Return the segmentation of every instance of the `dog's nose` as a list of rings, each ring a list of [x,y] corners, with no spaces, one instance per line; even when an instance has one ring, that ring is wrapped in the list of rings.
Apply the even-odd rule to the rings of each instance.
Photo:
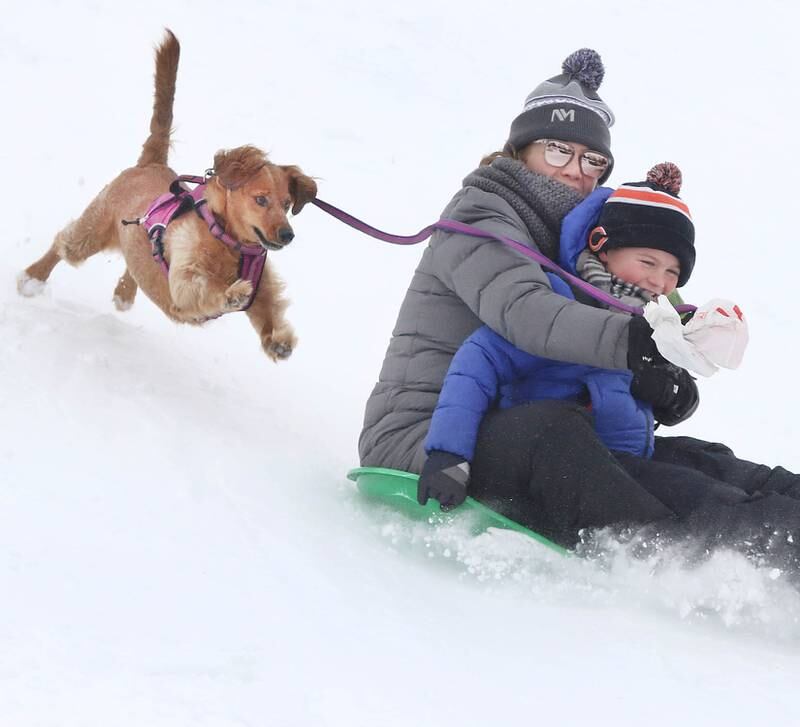
[[[293,240],[294,234],[292,229],[288,227],[284,228],[281,228],[278,232],[279,239],[282,243],[287,244]]]

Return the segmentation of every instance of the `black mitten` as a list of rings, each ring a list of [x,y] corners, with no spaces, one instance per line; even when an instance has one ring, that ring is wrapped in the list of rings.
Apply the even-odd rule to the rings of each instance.
[[[425,505],[430,497],[437,500],[443,508],[454,507],[463,503],[466,498],[469,479],[469,463],[460,456],[443,451],[434,450],[429,453],[418,482],[417,498],[420,505]]]
[[[699,394],[695,381],[685,370],[666,362],[662,364],[654,364],[643,366],[634,374],[630,389],[633,397],[652,404],[654,417],[661,423],[667,426],[672,426],[688,419],[696,410],[699,404]]]
[[[672,426],[687,420],[697,409],[699,405],[699,392],[694,378],[685,369],[669,366],[676,370],[673,386],[673,394],[670,402],[665,405],[654,405],[653,412],[655,419],[665,426]]]
[[[636,315],[631,318],[628,331],[628,353],[627,358],[628,368],[635,374],[644,368],[648,368],[656,363],[666,363],[665,359],[660,354],[652,337],[653,330],[644,317]]]
[[[642,316],[633,316],[630,321],[628,339],[628,366],[633,373],[631,392],[634,397],[652,404],[655,418],[664,425],[671,426],[686,420],[695,412],[699,404],[699,394],[694,380],[687,371],[670,363],[660,354],[652,337],[652,328]]]

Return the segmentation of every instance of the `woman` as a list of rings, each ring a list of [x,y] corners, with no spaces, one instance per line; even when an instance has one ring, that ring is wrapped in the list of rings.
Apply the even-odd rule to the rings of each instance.
[[[359,446],[361,465],[387,467],[420,473],[426,458],[423,444],[448,366],[456,350],[473,331],[485,324],[522,351],[547,358],[611,369],[631,369],[647,384],[656,352],[648,325],[631,325],[631,319],[557,295],[541,267],[502,244],[437,230],[426,249],[403,302],[378,381],[368,401]],[[613,168],[609,129],[615,117],[596,92],[605,73],[597,52],[583,48],[565,59],[561,74],[542,83],[527,97],[523,112],[514,119],[504,150],[487,158],[466,180],[441,215],[523,242],[557,261],[561,219],[607,177]],[[558,425],[569,428],[576,414],[535,406],[504,413],[493,436],[504,438],[505,450],[529,447],[531,436],[519,437],[520,427],[530,432],[550,425],[554,416]],[[571,473],[576,462],[547,457],[542,462],[558,478],[564,466]],[[610,486],[620,469],[609,455],[607,471],[595,474]],[[603,447],[588,427],[593,446]],[[503,463],[497,463],[498,476],[503,479]]]

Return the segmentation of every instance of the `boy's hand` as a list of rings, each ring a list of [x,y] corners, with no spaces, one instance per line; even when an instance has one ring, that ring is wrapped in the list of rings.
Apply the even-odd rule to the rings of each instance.
[[[469,463],[461,457],[448,452],[435,450],[430,452],[424,466],[418,482],[417,498],[420,505],[425,505],[430,497],[437,500],[443,509],[457,506],[463,503],[466,498],[470,472]]]
[[[653,411],[655,419],[665,426],[673,426],[686,420],[694,414],[699,405],[699,392],[694,379],[687,370],[670,366],[676,369],[674,384],[674,393],[670,402],[662,406],[654,406]]]
[[[699,393],[695,382],[688,372],[669,363],[641,367],[639,372],[634,374],[630,389],[633,397],[652,404],[655,419],[666,426],[673,426],[688,419],[696,410],[699,404]]]

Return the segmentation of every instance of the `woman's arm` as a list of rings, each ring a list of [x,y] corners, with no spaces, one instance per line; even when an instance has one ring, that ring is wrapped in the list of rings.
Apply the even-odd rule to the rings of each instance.
[[[497,241],[438,231],[431,238],[429,254],[432,272],[470,308],[487,326],[525,352],[551,359],[614,369],[627,369],[629,317],[576,302],[553,291],[542,268],[535,262]],[[520,219],[508,204],[497,196],[472,188],[465,188],[455,205],[448,210],[449,216],[488,232],[532,244]]]

